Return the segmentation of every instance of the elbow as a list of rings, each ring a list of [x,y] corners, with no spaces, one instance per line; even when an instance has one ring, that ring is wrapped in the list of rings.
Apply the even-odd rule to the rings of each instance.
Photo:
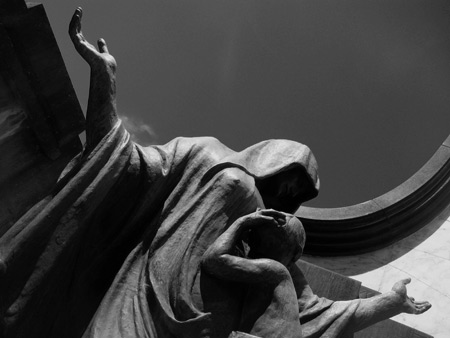
[[[209,271],[210,269],[214,264],[214,258],[209,255],[205,255],[202,259],[201,262],[201,266],[204,270]]]
[[[216,264],[217,263],[215,263],[219,255],[218,254],[214,249],[213,251],[211,246],[204,254],[201,261],[201,267],[207,271]]]
[[[220,271],[222,270],[224,263],[225,258],[224,255],[217,254],[217,253],[210,252],[210,253],[207,252],[203,257],[201,262],[201,266],[203,270],[210,274],[215,275],[220,275]]]

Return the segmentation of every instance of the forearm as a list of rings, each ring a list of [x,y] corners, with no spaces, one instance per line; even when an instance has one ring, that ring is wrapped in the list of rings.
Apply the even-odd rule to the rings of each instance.
[[[268,259],[249,259],[227,254],[222,254],[211,259],[207,259],[202,262],[202,266],[207,272],[216,277],[222,279],[232,281],[252,284],[257,283],[275,284],[280,282],[289,278],[289,273],[285,267],[280,263],[276,261]]]
[[[380,295],[365,299],[361,299],[358,307],[355,313],[351,324],[351,328],[353,332],[359,331],[380,321],[387,319],[403,312],[402,306],[403,302],[402,297],[394,291],[390,291]]]
[[[116,85],[115,70],[105,65],[99,65],[95,67],[91,65],[91,69],[90,86],[88,104],[86,116],[86,141],[88,148],[93,149],[98,143],[113,127],[117,121],[116,100]]]
[[[271,210],[257,210],[256,212],[242,217],[238,219],[220,236],[211,245],[206,251],[202,259],[202,267],[209,273],[217,277],[230,280],[242,282],[253,283],[263,281],[277,282],[289,275],[288,270],[279,262],[269,259],[249,259],[241,257],[237,252],[238,243],[243,239],[243,234],[249,230],[256,226],[278,226],[278,222],[274,219],[274,215],[280,217],[279,212]]]
[[[212,261],[217,259],[221,256],[227,254],[232,254],[232,252],[235,248],[235,246],[243,231],[240,220],[238,219],[220,236],[216,239],[212,245],[208,248],[204,255],[203,260],[205,264],[207,263],[214,264]]]
[[[233,258],[232,253],[235,249],[235,245],[242,232],[240,221],[238,219],[221,235],[214,241],[206,251],[203,256],[201,264],[203,269],[209,273],[218,277],[227,279],[235,274],[232,263]]]
[[[113,56],[109,54],[106,42],[102,39],[98,39],[98,50],[85,39],[81,31],[82,8],[78,7],[73,16],[69,26],[69,34],[75,48],[84,60],[89,64],[91,69],[88,105],[86,116],[86,150],[90,152],[98,143],[114,126],[118,119],[116,111],[116,70],[117,64]]]
[[[293,281],[299,303],[305,304],[310,299],[315,296],[306,279],[304,275],[300,269],[295,263],[291,263],[288,268]]]

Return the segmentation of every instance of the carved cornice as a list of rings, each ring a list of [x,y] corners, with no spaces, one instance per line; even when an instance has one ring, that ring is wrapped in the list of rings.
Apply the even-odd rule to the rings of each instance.
[[[363,203],[341,208],[321,208],[301,207],[296,214],[301,220],[304,225],[307,235],[307,243],[304,252],[311,255],[330,256],[350,255],[367,252],[384,247],[397,241],[420,229],[439,214],[450,203],[450,135],[425,165],[409,179],[396,188],[381,196]]]

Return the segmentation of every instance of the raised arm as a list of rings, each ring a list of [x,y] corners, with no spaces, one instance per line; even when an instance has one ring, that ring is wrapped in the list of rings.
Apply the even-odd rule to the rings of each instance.
[[[238,243],[242,238],[245,232],[254,227],[267,226],[278,226],[279,222],[283,222],[284,215],[274,210],[260,210],[256,212],[240,218],[233,223],[208,249],[203,256],[202,267],[209,273],[219,278],[232,281],[248,283],[271,282],[277,282],[281,274],[288,274],[287,269],[279,262],[269,259],[249,259],[236,256],[234,251]]]
[[[118,120],[116,109],[116,69],[117,65],[115,59],[108,51],[106,43],[103,39],[98,39],[98,50],[84,38],[81,29],[82,10],[80,7],[76,9],[69,26],[69,35],[78,53],[84,58],[91,67],[89,96],[86,117],[86,151],[92,150],[105,135],[111,130]]]

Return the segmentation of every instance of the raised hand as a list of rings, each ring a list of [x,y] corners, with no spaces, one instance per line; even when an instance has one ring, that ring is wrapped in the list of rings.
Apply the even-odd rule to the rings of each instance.
[[[109,52],[106,43],[103,39],[98,39],[98,50],[85,39],[81,30],[82,9],[80,7],[76,9],[69,26],[69,35],[77,51],[86,61],[90,66],[91,70],[89,96],[88,105],[86,115],[86,144],[85,151],[89,152],[105,137],[118,121],[116,110],[116,72],[117,64],[115,59]]]
[[[78,52],[88,63],[91,67],[106,66],[112,70],[116,71],[115,70],[117,66],[116,60],[114,58],[109,52],[106,43],[104,39],[100,39],[97,41],[98,47],[98,51],[95,46],[88,42],[84,36],[81,30],[81,21],[83,13],[82,8],[78,7],[72,17],[69,27],[69,35],[75,47]]]
[[[399,281],[393,285],[392,291],[396,292],[401,298],[402,304],[402,311],[406,313],[413,314],[420,314],[426,311],[431,308],[431,304],[427,301],[415,301],[414,298],[407,296],[407,290],[406,285],[410,283],[412,279],[408,278]]]

